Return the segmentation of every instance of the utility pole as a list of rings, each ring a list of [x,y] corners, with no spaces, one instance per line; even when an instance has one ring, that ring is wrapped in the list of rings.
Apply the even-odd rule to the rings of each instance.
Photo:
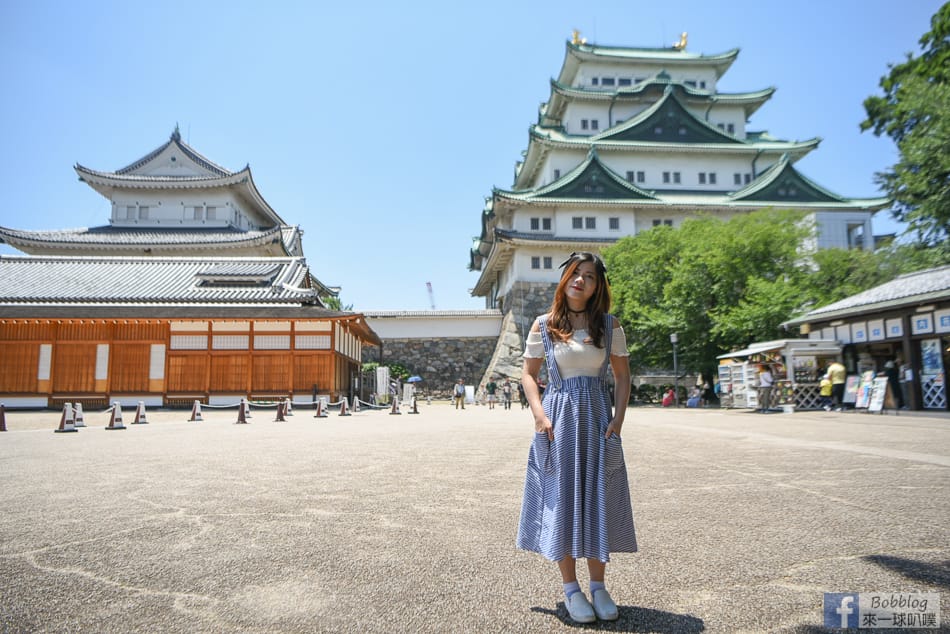
[[[670,340],[672,344],[673,350],[674,376],[674,402],[676,407],[679,407],[678,396],[678,368],[677,353],[678,333],[672,333],[670,336]]]

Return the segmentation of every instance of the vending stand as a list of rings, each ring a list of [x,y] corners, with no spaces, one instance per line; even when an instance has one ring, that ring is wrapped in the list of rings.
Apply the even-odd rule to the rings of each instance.
[[[758,375],[760,366],[767,366],[770,370],[774,380],[770,406],[804,410],[820,409],[819,383],[823,369],[832,361],[841,359],[842,346],[835,339],[784,339],[752,344],[748,347],[719,356],[720,403],[723,407],[758,408],[757,387]]]

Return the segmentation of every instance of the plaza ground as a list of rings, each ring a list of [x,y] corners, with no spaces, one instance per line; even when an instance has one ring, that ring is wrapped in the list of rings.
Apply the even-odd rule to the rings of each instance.
[[[615,555],[608,567],[608,586],[621,609],[619,621],[581,626],[568,620],[555,564],[514,548],[526,458],[534,426],[527,411],[470,406],[459,412],[444,402],[420,405],[420,414],[393,416],[386,409],[317,419],[300,406],[286,422],[274,422],[274,410],[253,409],[249,425],[237,425],[236,410],[204,409],[202,422],[188,422],[189,411],[148,411],[148,425],[129,425],[132,410],[125,410],[126,430],[106,432],[107,412],[85,412],[86,426],[76,433],[54,434],[60,412],[7,412],[8,432],[0,434],[0,632],[564,632],[584,629],[635,632],[822,632],[823,592],[940,592],[944,632],[950,629],[950,420],[946,416],[840,413],[755,414],[744,410],[629,409],[623,436],[641,553]]]

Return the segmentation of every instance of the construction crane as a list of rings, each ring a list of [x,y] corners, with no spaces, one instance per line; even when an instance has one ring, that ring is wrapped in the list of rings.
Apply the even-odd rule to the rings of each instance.
[[[434,296],[431,282],[426,282],[426,285],[430,302],[430,306],[432,310],[435,310],[436,306],[435,307]]]

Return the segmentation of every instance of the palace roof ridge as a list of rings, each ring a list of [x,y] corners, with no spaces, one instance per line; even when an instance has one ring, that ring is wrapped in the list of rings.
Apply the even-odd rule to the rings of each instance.
[[[613,45],[605,45],[589,43],[576,43],[568,39],[566,43],[568,51],[586,53],[590,55],[628,59],[634,59],[644,56],[654,56],[658,59],[680,61],[707,61],[734,60],[738,55],[741,49],[737,47],[717,54],[708,55],[703,53],[692,53],[685,50],[671,47],[636,47]]]
[[[182,142],[180,132],[177,124],[175,129],[166,143],[126,166],[115,171],[115,174],[126,174],[146,164],[162,153],[166,149],[173,144],[189,158],[209,171],[216,172],[220,176],[226,176],[234,173],[210,160],[186,143]]]
[[[585,86],[575,86],[561,83],[555,78],[550,79],[552,91],[562,94],[582,98],[589,98],[595,100],[610,100],[618,97],[638,95],[651,88],[668,85],[680,90],[690,96],[707,100],[741,101],[748,100],[767,100],[778,89],[772,85],[755,91],[735,92],[713,92],[688,86],[682,81],[660,78],[658,74],[629,87],[618,87],[613,90],[595,90]]]

